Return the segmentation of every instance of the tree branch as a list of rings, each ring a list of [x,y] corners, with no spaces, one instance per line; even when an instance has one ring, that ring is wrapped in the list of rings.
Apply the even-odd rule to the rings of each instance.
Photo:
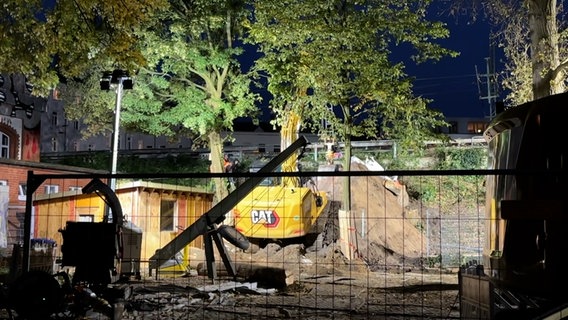
[[[552,79],[556,79],[556,78],[561,72],[565,71],[568,67],[568,59],[565,59],[564,61],[560,63],[557,67],[552,70],[551,69]]]

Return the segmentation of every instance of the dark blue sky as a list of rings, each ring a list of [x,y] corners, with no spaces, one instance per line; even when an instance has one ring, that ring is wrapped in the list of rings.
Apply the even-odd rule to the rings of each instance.
[[[461,53],[455,58],[448,57],[436,62],[429,62],[418,65],[410,61],[405,62],[407,74],[415,78],[414,85],[415,95],[424,97],[433,100],[429,105],[432,109],[440,110],[448,117],[474,117],[479,118],[488,117],[490,110],[488,100],[480,97],[487,97],[486,79],[482,76],[487,73],[486,59],[491,56],[490,39],[490,25],[485,21],[480,20],[474,23],[469,23],[471,17],[463,16],[458,19],[444,15],[435,14],[429,19],[446,22],[450,33],[450,37],[438,41],[445,47]],[[255,47],[245,46],[247,49],[244,57],[241,61],[244,69],[248,69],[257,55]],[[496,72],[500,72],[500,52],[497,48],[496,65]],[[403,52],[400,59],[406,59],[411,53]],[[263,120],[268,122],[268,115],[264,114]]]
[[[474,23],[468,23],[469,18],[465,16],[458,19],[439,16],[438,20],[445,21],[450,32],[450,38],[439,41],[446,47],[460,53],[457,58],[445,58],[435,63],[427,63],[417,66],[412,63],[407,63],[406,72],[415,78],[414,87],[415,94],[434,100],[430,105],[433,109],[441,110],[447,117],[485,117],[489,115],[489,104],[487,99],[479,99],[487,96],[487,84],[484,76],[487,72],[486,59],[492,56],[490,46],[490,28],[488,23],[484,21],[478,21]],[[496,48],[496,72],[500,72],[500,51]],[[476,66],[479,78],[483,81],[479,82],[476,73]]]

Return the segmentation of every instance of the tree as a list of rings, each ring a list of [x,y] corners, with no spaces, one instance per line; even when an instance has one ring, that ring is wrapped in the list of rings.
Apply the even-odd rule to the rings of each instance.
[[[278,1],[254,1],[254,20],[251,24],[248,41],[259,45],[263,55],[256,64],[259,72],[266,72],[269,78],[269,90],[275,98],[271,103],[271,107],[279,117],[277,123],[284,126],[291,111],[303,119],[303,126],[310,126],[323,133],[330,128],[337,139],[345,143],[345,153],[344,170],[350,170],[351,147],[350,142],[352,137],[376,138],[381,137],[397,139],[407,146],[416,146],[437,127],[444,124],[441,114],[427,108],[427,100],[413,97],[411,80],[404,72],[404,63],[392,56],[393,46],[406,46],[405,49],[415,49],[412,57],[417,63],[456,54],[434,43],[434,39],[448,37],[448,32],[440,22],[430,22],[425,18],[428,1],[369,1],[362,3],[354,1]],[[343,207],[350,210],[349,179],[345,179]],[[329,124],[329,128],[322,128],[320,119]]]
[[[138,40],[134,32],[151,18],[154,11],[167,5],[166,0],[139,0],[127,1],[101,0],[63,0],[57,1],[23,0],[4,0],[0,8],[0,69],[4,73],[23,73],[34,86],[34,95],[45,96],[58,84],[60,76],[70,78],[81,75],[84,71],[100,64],[107,64],[111,62],[114,66],[129,69],[145,63],[137,47]]]
[[[225,130],[232,130],[233,122],[237,117],[253,116],[257,109],[256,102],[259,98],[250,91],[251,84],[248,75],[242,73],[236,57],[243,53],[243,48],[234,45],[242,29],[241,24],[248,13],[242,2],[221,0],[215,1],[172,1],[172,10],[163,13],[159,23],[142,36],[144,56],[148,58],[153,69],[142,69],[138,78],[139,88],[132,97],[126,109],[125,123],[147,128],[151,134],[167,134],[179,126],[190,130],[207,142],[210,150],[212,172],[223,173],[223,140],[220,133]],[[226,184],[217,179],[216,192],[218,201],[227,195]]]
[[[488,16],[495,29],[496,40],[503,48],[506,59],[503,84],[504,88],[510,92],[507,97],[507,101],[513,105],[518,105],[522,103],[550,95],[565,92],[567,83],[566,70],[568,66],[568,47],[567,34],[565,22],[567,17],[563,9],[564,0],[480,0],[472,3],[468,1],[461,1],[453,4],[451,13],[455,13],[457,9],[470,8],[474,18],[481,14]]]
[[[135,77],[134,89],[123,96],[122,104],[121,123],[126,127],[154,135],[174,136],[180,133],[189,134],[209,147],[211,158],[211,172],[223,173],[223,140],[221,133],[232,129],[233,121],[239,117],[254,115],[257,109],[255,104],[258,97],[250,91],[250,78],[240,70],[240,65],[236,58],[243,50],[234,44],[240,33],[241,23],[248,13],[243,3],[232,1],[199,1],[171,0],[170,7],[158,11],[156,20],[137,33],[142,56],[149,64],[141,67]],[[113,110],[101,106],[109,101],[102,98],[96,102],[83,100],[80,107],[69,111],[69,115],[75,118],[88,114],[100,117],[93,124],[104,123],[105,114],[96,110],[106,110],[107,114]],[[215,178],[215,189],[217,200],[224,198],[228,193],[225,182]],[[102,96],[93,90],[94,80],[92,75],[86,87],[92,96]],[[93,113],[84,113],[89,109]]]

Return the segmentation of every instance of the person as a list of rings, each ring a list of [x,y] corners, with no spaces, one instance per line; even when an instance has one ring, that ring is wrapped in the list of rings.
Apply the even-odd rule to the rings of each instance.
[[[240,168],[239,167],[240,163],[238,159],[234,159],[232,162],[231,167],[231,172],[240,172]]]
[[[329,149],[326,154],[326,161],[328,165],[329,165],[333,164],[334,160],[334,153],[332,149]]]
[[[225,173],[229,173],[232,172],[232,163],[228,155],[225,154],[224,157],[224,171]]]
[[[238,160],[236,159],[231,159],[228,155],[224,155],[224,169],[225,173],[231,173],[235,172],[236,167],[238,164]],[[229,192],[231,192],[235,189],[236,185],[236,181],[235,177],[230,176],[232,177],[228,177],[228,188]]]

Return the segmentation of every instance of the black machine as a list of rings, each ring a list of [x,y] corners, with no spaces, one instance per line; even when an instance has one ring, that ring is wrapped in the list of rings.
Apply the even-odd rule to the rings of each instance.
[[[104,197],[105,201],[109,207],[112,214],[112,219],[106,214],[102,222],[85,222],[67,221],[65,229],[60,230],[63,238],[63,243],[61,247],[62,257],[62,266],[72,266],[76,268],[73,277],[73,283],[85,282],[105,286],[110,283],[117,281],[121,275],[121,264],[123,249],[122,229],[123,225],[123,215],[119,200],[111,188],[98,179],[94,179],[82,189],[83,193],[100,192]]]
[[[121,268],[123,248],[123,217],[120,203],[114,192],[96,177],[82,189],[83,193],[97,192],[105,201],[109,208],[112,218],[107,213],[102,222],[83,222],[67,221],[65,229],[60,230],[63,237],[61,265],[75,267],[72,278],[65,271],[53,274],[40,270],[27,270],[23,267],[23,273],[2,290],[1,303],[6,310],[15,310],[19,319],[37,320],[50,318],[52,314],[71,314],[77,316],[83,315],[89,310],[94,310],[114,320],[121,319],[124,308],[124,301],[130,293],[128,286],[108,286],[117,282],[123,275]],[[32,178],[28,180],[30,188],[38,187],[44,180],[39,176],[37,181]],[[29,265],[28,257],[24,251],[24,266]],[[34,191],[29,191],[28,199]]]
[[[460,270],[461,317],[465,319],[543,319],[551,316],[557,319],[568,311],[568,275],[564,263],[568,250],[568,181],[566,173],[568,157],[568,148],[564,140],[565,110],[568,105],[568,93],[548,97],[507,109],[496,116],[484,133],[489,145],[489,168],[504,172],[486,176],[486,244],[484,248],[482,264],[472,263]]]

